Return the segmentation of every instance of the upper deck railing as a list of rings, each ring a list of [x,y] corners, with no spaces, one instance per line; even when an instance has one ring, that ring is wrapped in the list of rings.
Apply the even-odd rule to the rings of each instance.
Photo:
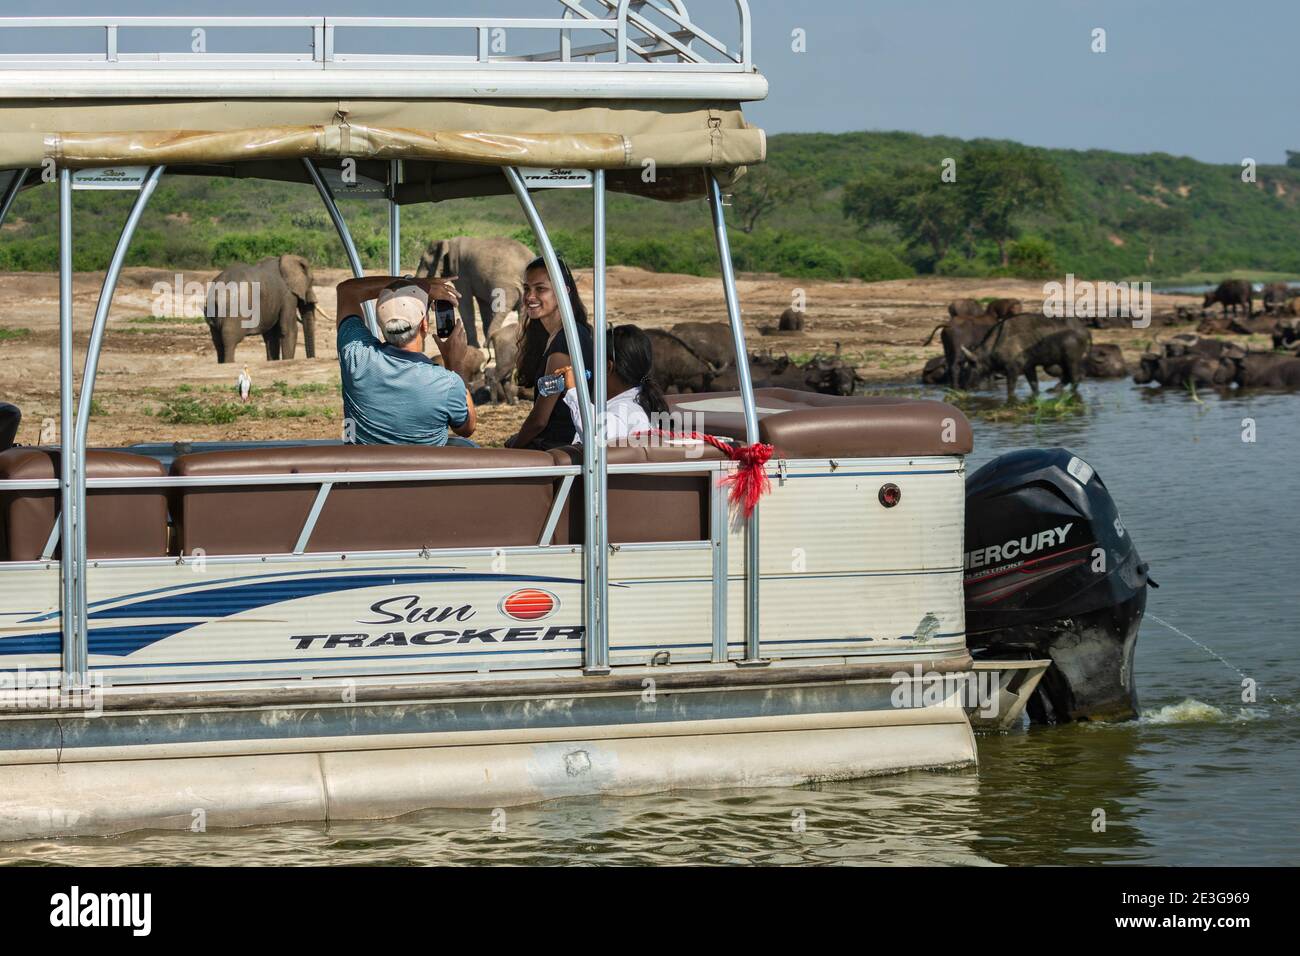
[[[558,0],[563,16],[546,18],[514,18],[483,16],[436,18],[384,17],[0,17],[0,50],[12,45],[9,39],[13,32],[40,29],[65,42],[58,51],[0,52],[0,82],[8,70],[218,69],[222,70],[435,69],[500,70],[555,67],[596,71],[645,70],[752,72],[750,15],[747,0],[732,0],[739,18],[737,39],[729,44],[693,21],[683,0]],[[431,43],[448,41],[454,53],[365,53],[341,51],[339,41],[345,34],[388,30],[405,44],[411,31],[426,31]],[[308,34],[296,50],[266,51],[209,49],[207,30],[247,30],[263,44],[272,36],[265,31],[296,28]],[[191,50],[132,51],[122,49],[121,39],[129,32],[150,29],[189,30]],[[86,29],[103,31],[102,48],[93,52],[68,50],[84,44]],[[557,39],[554,48],[528,53],[511,52],[535,46],[536,37],[552,31]]]

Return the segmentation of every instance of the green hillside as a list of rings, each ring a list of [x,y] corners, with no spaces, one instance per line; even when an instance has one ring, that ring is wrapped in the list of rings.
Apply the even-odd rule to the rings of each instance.
[[[1157,278],[1237,272],[1300,275],[1300,169],[1260,165],[1255,183],[1243,183],[1239,166],[1213,165],[1164,154],[1131,155],[1104,151],[1021,150],[1059,173],[1060,197],[1049,209],[1018,213],[1011,221],[1009,266],[1002,266],[995,244],[970,222],[956,227],[946,254],[938,261],[891,222],[846,217],[845,198],[864,179],[874,194],[914,177],[937,179],[944,158],[956,158],[957,179],[947,196],[972,195],[961,177],[967,151],[1016,145],[892,132],[788,134],[771,137],[766,182],[774,185],[775,207],[758,217],[751,233],[741,230],[758,176],[740,188],[729,212],[737,268],[803,277],[883,279],[933,271],[951,275],[1038,274],[1069,271],[1084,277]],[[286,251],[301,252],[319,264],[345,266],[342,250],[313,189],[305,185],[179,177],[164,179],[138,231],[128,264],[199,269]],[[609,200],[609,261],[663,271],[709,273],[717,270],[705,203],[668,204],[616,195]],[[404,264],[412,270],[424,243],[437,237],[459,234],[514,234],[532,241],[512,196],[403,208]],[[20,195],[0,236],[0,268],[13,271],[55,269],[57,243],[54,189],[43,186]],[[78,269],[103,269],[130,201],[128,194],[81,192],[77,198],[75,264]],[[563,252],[578,266],[590,261],[589,193],[561,191],[542,195],[539,202]],[[378,267],[386,263],[386,205],[358,200],[343,204],[366,265]]]

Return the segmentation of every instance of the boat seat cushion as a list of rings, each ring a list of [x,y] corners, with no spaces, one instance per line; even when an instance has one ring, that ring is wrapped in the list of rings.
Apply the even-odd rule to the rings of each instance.
[[[674,475],[609,475],[607,496],[609,541],[614,544],[649,542],[704,540],[709,537],[710,474]],[[608,446],[607,464],[711,460],[723,458],[723,454],[711,446],[677,447]],[[586,492],[580,476],[575,482],[562,511],[554,540],[555,544],[583,543],[585,539],[583,496]],[[582,453],[579,447],[565,446],[549,452],[557,464],[582,464]]]
[[[973,437],[969,421],[958,408],[940,401],[884,396],[833,396],[781,388],[756,389],[760,441],[774,445],[777,457],[790,459],[918,456],[968,454],[973,448]],[[704,432],[743,439],[745,432],[739,392],[682,394],[668,397],[671,411],[689,416],[684,423]]]
[[[161,489],[87,489],[87,557],[93,559],[163,556],[168,554],[167,500]],[[14,561],[39,560],[60,510],[57,490],[0,492],[0,559]],[[0,452],[0,480],[36,480],[58,478],[60,471],[60,452],[56,449],[19,446]],[[116,451],[88,450],[85,457],[87,478],[162,478],[166,472],[155,459]]]
[[[413,482],[336,483],[326,500],[305,550],[311,552],[536,545],[551,505],[557,478],[523,476],[516,478]],[[173,462],[172,475],[189,477],[384,471],[551,467],[554,462],[545,451],[425,446],[346,445],[334,446],[278,447],[182,455]],[[188,554],[200,549],[207,554],[261,554],[293,552],[320,485],[276,485],[192,487],[173,489],[173,514],[180,550]]]

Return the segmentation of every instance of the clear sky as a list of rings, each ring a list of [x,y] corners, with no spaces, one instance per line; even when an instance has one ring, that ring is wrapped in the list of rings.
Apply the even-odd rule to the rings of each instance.
[[[751,0],[757,64],[772,84],[769,101],[748,108],[750,117],[771,131],[909,130],[923,133],[1007,138],[1044,146],[1166,152],[1233,164],[1248,156],[1264,163],[1283,162],[1286,148],[1300,149],[1300,0],[1026,0]],[[550,0],[388,0],[77,0],[0,0],[0,15],[247,15],[449,16],[482,14],[557,16],[561,7]],[[734,36],[734,0],[685,0],[692,14],[721,36]],[[1105,29],[1106,53],[1092,53],[1093,30]],[[792,30],[805,31],[807,52],[792,51]],[[0,36],[0,50],[22,49],[13,38]]]

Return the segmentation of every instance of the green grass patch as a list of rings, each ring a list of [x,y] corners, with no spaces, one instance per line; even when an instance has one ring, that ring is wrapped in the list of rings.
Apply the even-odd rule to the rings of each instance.
[[[166,403],[156,414],[159,419],[170,424],[229,424],[248,414],[252,406],[233,402],[207,403],[191,398],[183,398]]]
[[[171,424],[223,425],[242,419],[271,420],[317,418],[334,419],[339,411],[331,405],[268,404],[258,401],[256,389],[249,403],[233,401],[214,401],[194,397],[191,385],[176,389],[190,394],[164,400],[154,414],[161,421]],[[330,390],[327,385],[312,390],[312,394]]]
[[[1044,396],[993,406],[973,402],[964,410],[983,421],[999,423],[1029,423],[1040,424],[1047,421],[1057,421],[1087,414],[1087,406],[1077,393],[1068,390],[1051,397]]]
[[[6,328],[0,327],[0,341],[14,340],[24,338],[31,334],[31,330],[27,328]]]
[[[1087,414],[1088,409],[1085,401],[1070,389],[1056,394],[1016,400],[1008,404],[1001,399],[987,396],[978,396],[960,389],[946,388],[943,394],[943,401],[958,407],[971,418],[992,423],[1038,423],[1063,420]]]
[[[278,395],[289,398],[299,398],[311,395],[327,394],[335,391],[341,386],[324,383],[305,383],[297,385],[291,385],[283,380],[277,380],[272,383],[271,388]]]

